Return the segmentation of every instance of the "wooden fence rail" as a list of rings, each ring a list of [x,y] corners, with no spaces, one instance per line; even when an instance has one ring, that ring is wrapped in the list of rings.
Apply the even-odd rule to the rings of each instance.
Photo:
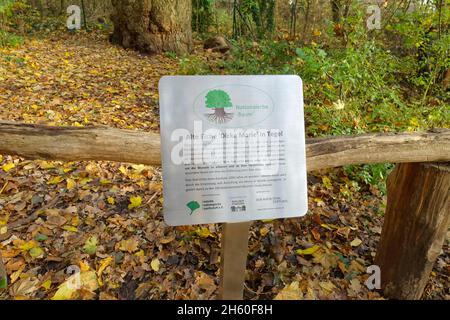
[[[388,202],[385,220],[376,259],[381,269],[382,288],[388,297],[400,299],[417,299],[421,296],[433,264],[442,247],[450,222],[450,163],[436,163],[450,161],[450,129],[437,129],[429,132],[371,134],[323,138],[307,139],[306,145],[307,167],[308,171],[335,167],[352,164],[391,163],[400,163],[388,179]],[[0,121],[0,154],[20,156],[29,159],[42,159],[67,161],[102,160],[153,165],[161,165],[159,134],[99,127],[53,127]],[[220,299],[241,299],[245,275],[248,246],[248,233],[250,222],[232,224],[225,224],[222,241]]]
[[[155,165],[161,165],[160,150],[160,138],[158,134],[116,129],[105,127],[55,127],[7,122],[0,121],[0,154],[16,155],[31,159],[42,159],[72,161],[95,160],[107,160],[121,162]],[[448,161],[450,157],[450,129],[440,129],[422,133],[404,133],[372,134],[323,138],[307,139],[306,150],[308,171],[353,164],[422,162],[441,161]]]

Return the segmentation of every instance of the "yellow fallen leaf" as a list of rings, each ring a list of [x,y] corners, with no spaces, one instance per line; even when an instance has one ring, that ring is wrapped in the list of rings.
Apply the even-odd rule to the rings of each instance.
[[[158,272],[160,269],[160,263],[159,259],[156,258],[151,261],[151,268],[156,272]]]
[[[86,263],[84,261],[80,261],[79,263],[80,269],[81,272],[85,272],[90,270],[90,266]]]
[[[23,265],[16,271],[10,275],[10,283],[12,284],[19,278],[26,266],[25,264]]]
[[[139,257],[144,256],[144,250],[140,249],[139,251],[134,254],[134,255]]]
[[[212,233],[210,231],[207,227],[201,227],[196,230],[197,235],[201,237],[202,238],[207,238],[211,236],[212,237],[213,237]]]
[[[128,209],[132,209],[138,207],[142,204],[142,198],[139,196],[135,196],[137,197],[130,197],[130,204],[128,205]]]
[[[32,249],[33,248],[38,247],[38,243],[36,241],[32,240],[26,242],[21,245],[20,245],[19,249],[21,249],[23,251],[28,251]]]
[[[8,230],[7,226],[5,225],[6,226],[1,226],[0,229],[0,235],[6,234]]]
[[[75,227],[78,226],[80,221],[78,220],[80,220],[78,215],[75,215],[71,220],[71,225]]]
[[[83,186],[92,181],[92,178],[87,177],[82,179],[79,181],[79,183],[82,187]]]
[[[108,197],[107,200],[108,203],[112,205],[116,204],[115,203],[115,199],[112,197]]]
[[[62,180],[63,182],[63,177],[59,176],[53,178],[46,183],[49,185],[55,185],[61,182]]]
[[[67,180],[66,178],[66,188],[69,190],[71,190],[75,188],[76,186],[76,182],[72,179],[68,178]]]
[[[322,178],[322,182],[325,187],[330,190],[333,189],[331,181],[327,176],[323,176]]]
[[[314,202],[316,202],[319,207],[324,207],[325,205],[324,201],[320,198],[314,198],[314,200],[313,198]]]
[[[112,183],[111,182],[111,181],[106,179],[102,179],[101,181],[100,179],[100,183],[103,185]]]
[[[316,245],[315,245],[311,247],[306,249],[300,249],[296,250],[296,253],[300,255],[311,255],[316,252],[316,251],[320,249],[320,246]]]
[[[106,258],[101,260],[97,273],[98,281],[100,285],[103,285],[103,282],[101,277],[103,272],[111,263],[113,259],[110,255],[109,257]]]
[[[46,161],[41,161],[39,165],[41,169],[42,169],[46,170],[55,168],[55,165]]]
[[[335,288],[336,290],[336,286],[330,281],[325,281],[327,282],[321,282],[319,283],[320,287],[326,290],[327,291],[332,292]]]
[[[329,230],[333,230],[329,225],[325,224],[321,224],[321,228],[322,227]]]
[[[52,283],[51,279],[48,279],[42,283],[41,286],[43,288],[46,290],[49,290],[52,284]]]
[[[2,169],[6,172],[8,172],[15,167],[15,164],[11,162],[10,163],[4,164],[2,167]]]
[[[269,231],[269,229],[265,227],[261,227],[263,228],[260,228],[259,232],[262,237],[264,237]]]
[[[92,292],[98,289],[98,285],[97,276],[94,271],[90,271],[86,272],[83,272],[75,274],[70,277],[63,283],[59,287],[56,293],[51,299],[54,300],[67,300],[74,299],[78,296],[76,294],[79,289],[83,289]]]
[[[132,237],[131,239],[123,240],[119,243],[119,248],[121,251],[125,251],[131,253],[132,253],[138,250],[139,243],[134,239]]]
[[[353,247],[356,247],[360,245],[362,242],[362,240],[358,238],[356,238],[349,244]]]
[[[61,228],[67,231],[74,232],[74,233],[79,231],[78,230],[76,227],[72,226],[65,225],[67,226],[64,226]]]
[[[175,236],[173,235],[171,235],[167,237],[161,239],[160,242],[162,244],[167,244],[173,241],[174,239],[175,241]]]
[[[299,287],[299,281],[295,281],[290,284],[281,290],[277,295],[274,300],[298,300],[302,299],[302,293]]]
[[[123,166],[122,165],[119,169],[119,170],[122,174],[127,175],[128,174],[128,170]]]

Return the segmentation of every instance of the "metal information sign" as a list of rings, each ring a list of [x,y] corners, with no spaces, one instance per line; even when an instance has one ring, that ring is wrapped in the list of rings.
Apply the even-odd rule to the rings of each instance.
[[[164,215],[166,223],[172,226],[211,223],[234,222],[303,216],[307,211],[307,191],[302,82],[298,76],[168,76],[162,78],[159,85],[160,99],[161,136],[164,194]]]

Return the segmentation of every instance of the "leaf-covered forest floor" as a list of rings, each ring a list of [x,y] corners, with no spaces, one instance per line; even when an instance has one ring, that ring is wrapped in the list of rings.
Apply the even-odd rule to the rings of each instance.
[[[8,277],[8,287],[0,292],[1,299],[214,299],[218,292],[218,271],[220,259],[220,225],[171,227],[164,224],[162,214],[162,185],[160,168],[111,162],[72,162],[29,161],[16,157],[0,154],[0,248]],[[168,56],[147,56],[112,46],[105,35],[81,32],[76,34],[58,33],[28,39],[20,48],[0,49],[0,119],[55,125],[87,126],[100,125],[146,131],[158,131],[158,80],[163,75],[177,73],[178,61]],[[366,187],[358,190],[341,169],[336,169],[309,174],[309,211],[307,216],[295,219],[254,222],[251,228],[245,299],[297,298],[308,299],[383,299],[378,292],[368,290],[364,284],[367,277],[366,268],[372,264],[380,235],[386,199],[377,190]],[[447,240],[436,263],[424,294],[424,299],[450,299],[449,244]],[[81,289],[75,291],[70,272],[81,270]]]

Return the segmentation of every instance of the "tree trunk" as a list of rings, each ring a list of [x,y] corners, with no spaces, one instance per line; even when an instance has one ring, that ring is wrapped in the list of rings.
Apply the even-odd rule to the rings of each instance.
[[[126,48],[131,48],[142,52],[151,53],[158,53],[170,51],[181,53],[185,53],[190,52],[192,45],[191,17],[192,11],[191,0],[112,0],[113,8],[111,19],[114,25],[114,32],[111,36],[111,41],[121,45]]]
[[[381,284],[385,295],[390,298],[399,299],[420,299],[435,261],[441,250],[450,222],[450,163],[445,164],[429,163],[408,163],[398,165],[388,178],[388,200],[382,234],[375,261],[381,271]]]

